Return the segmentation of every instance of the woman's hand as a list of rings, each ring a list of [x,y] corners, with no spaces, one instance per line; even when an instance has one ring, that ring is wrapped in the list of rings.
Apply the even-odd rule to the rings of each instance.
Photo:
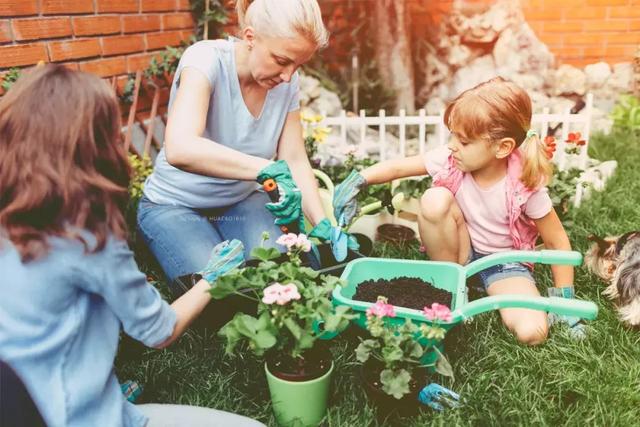
[[[290,170],[287,164],[284,160],[279,160],[270,164],[261,170],[257,176],[257,181],[262,184],[268,179],[273,179],[277,186],[280,199],[276,202],[269,203],[265,206],[276,218],[275,224],[280,225],[285,225],[299,221],[302,214],[302,196],[300,190],[294,181]]]

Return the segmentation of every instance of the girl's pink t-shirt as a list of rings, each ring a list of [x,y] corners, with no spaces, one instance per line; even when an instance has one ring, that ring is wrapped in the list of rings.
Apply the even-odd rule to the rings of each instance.
[[[465,219],[474,251],[482,253],[491,253],[509,250],[513,249],[513,242],[509,232],[509,224],[506,191],[506,176],[498,182],[488,188],[481,188],[476,182],[470,173],[465,173],[460,187],[454,196],[460,207]],[[547,188],[543,187],[532,194],[525,206],[524,211],[525,215],[532,219],[539,219],[548,214],[552,208],[552,204]],[[424,154],[425,165],[428,173],[433,176],[446,166],[450,151],[446,146],[441,146]]]

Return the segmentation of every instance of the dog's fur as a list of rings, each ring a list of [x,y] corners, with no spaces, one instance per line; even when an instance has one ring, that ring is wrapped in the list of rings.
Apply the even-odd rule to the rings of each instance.
[[[589,270],[610,284],[602,293],[616,302],[620,319],[627,325],[638,328],[640,327],[640,231],[634,231],[618,236],[612,236],[604,238],[592,235],[588,238],[595,242],[585,256],[585,264]]]

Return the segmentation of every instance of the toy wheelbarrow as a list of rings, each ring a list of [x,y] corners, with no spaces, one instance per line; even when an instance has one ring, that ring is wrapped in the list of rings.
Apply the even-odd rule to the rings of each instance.
[[[554,297],[535,297],[520,295],[506,295],[489,296],[470,302],[468,300],[466,280],[478,272],[495,265],[513,262],[525,262],[560,265],[581,265],[583,256],[577,251],[541,250],[543,251],[509,251],[493,254],[479,259],[465,266],[450,262],[371,258],[362,258],[349,262],[340,278],[346,281],[346,286],[335,286],[332,296],[334,306],[347,305],[360,316],[352,320],[362,328],[366,328],[366,310],[374,304],[353,299],[359,284],[367,280],[392,279],[402,276],[413,277],[430,282],[433,286],[452,293],[451,309],[452,317],[451,322],[440,322],[439,325],[448,331],[459,323],[480,313],[505,308],[525,308],[590,319],[597,317],[598,308],[594,302]],[[423,311],[395,306],[396,317],[387,320],[400,324],[409,319],[418,324],[423,323],[432,324],[424,316]],[[427,340],[423,345],[430,345]]]

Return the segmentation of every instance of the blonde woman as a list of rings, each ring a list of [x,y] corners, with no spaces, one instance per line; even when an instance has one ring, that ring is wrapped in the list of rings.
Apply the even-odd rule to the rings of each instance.
[[[331,235],[331,227],[323,212],[314,176],[305,152],[299,115],[298,68],[312,57],[317,50],[327,44],[328,35],[316,0],[241,0],[236,3],[240,26],[240,38],[199,41],[186,50],[179,64],[171,91],[164,149],[159,154],[154,171],[146,183],[138,214],[138,229],[170,280],[200,270],[206,263],[215,244],[235,238],[243,242],[247,256],[253,247],[259,245],[262,231],[269,231],[273,242],[281,233],[277,225],[300,221],[303,211],[315,227],[311,234],[327,241]],[[259,190],[259,184],[268,178],[276,179],[281,197],[277,203],[271,203],[266,193]],[[185,289],[173,289],[176,294]]]

